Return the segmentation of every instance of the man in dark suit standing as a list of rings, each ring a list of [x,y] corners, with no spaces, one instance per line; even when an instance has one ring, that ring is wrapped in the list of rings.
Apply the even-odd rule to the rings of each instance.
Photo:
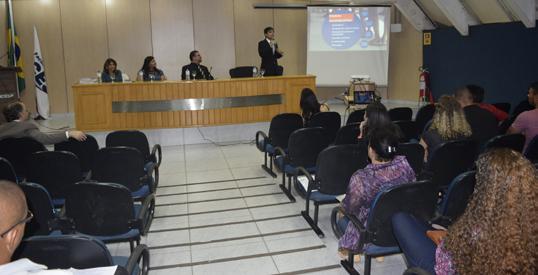
[[[281,58],[283,56],[283,52],[279,50],[278,45],[274,38],[274,30],[271,26],[264,29],[264,33],[265,39],[258,43],[258,52],[261,59],[261,64],[260,69],[266,70],[264,75],[269,76],[279,76],[283,74],[283,67],[278,65],[277,59]]]
[[[193,80],[194,79],[201,80],[199,79],[206,80],[212,80],[214,79],[210,72],[206,66],[201,65],[202,59],[201,55],[200,55],[199,51],[195,50],[190,52],[189,57],[191,63],[182,67],[182,72],[181,76],[182,80],[186,80],[186,71],[188,68],[190,76],[189,79]]]

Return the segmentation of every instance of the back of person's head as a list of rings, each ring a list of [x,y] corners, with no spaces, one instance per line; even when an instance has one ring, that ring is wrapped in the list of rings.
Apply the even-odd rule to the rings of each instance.
[[[145,56],[144,62],[142,68],[143,71],[146,72],[149,70],[149,66],[150,62],[154,60],[154,57],[152,56],[147,56],[146,58]]]
[[[466,85],[465,87],[469,92],[471,95],[474,104],[475,103],[482,103],[484,99],[485,95],[485,90],[480,86],[472,84],[468,84],[470,85]]]
[[[378,102],[374,102],[367,105],[365,112],[365,116],[367,119],[365,131],[364,136],[368,135],[369,132],[379,128],[393,128],[394,126],[390,117],[387,109],[382,103]]]
[[[506,148],[488,150],[478,158],[477,165],[476,184],[474,192],[464,213],[448,230],[448,234],[445,240],[445,246],[451,254],[457,274],[537,274],[538,270],[537,258],[538,254],[538,192],[538,176],[537,171],[530,162],[519,153]]]
[[[393,160],[396,155],[397,151],[398,141],[398,137],[392,129],[388,128],[378,128],[370,132],[369,137],[369,147],[375,154],[375,160],[382,162],[387,162]]]
[[[0,180],[0,234],[2,234],[0,237],[0,265],[4,264],[9,262],[13,253],[19,244],[24,234],[25,218],[28,211],[25,196],[22,190],[15,183],[3,180]]]
[[[310,88],[305,88],[301,91],[300,106],[300,107],[302,111],[302,116],[307,119],[311,117],[313,115],[319,112],[320,112],[320,105],[315,94],[314,93]]]
[[[443,139],[450,140],[472,136],[471,128],[465,117],[465,115],[461,106],[452,96],[442,95],[436,105],[436,110],[433,117],[430,129],[436,131]]]
[[[534,95],[538,95],[538,81],[536,82],[534,82],[529,85],[529,90],[533,90],[532,91]]]
[[[465,87],[461,88],[458,88],[454,93],[454,98],[464,107],[466,106],[474,103],[473,96],[470,91]]]
[[[115,68],[116,66],[115,70],[117,70],[117,62],[112,58],[108,58],[104,63],[103,68],[103,72],[108,72],[108,68],[109,64],[114,64]]]
[[[24,109],[24,106],[22,102],[16,101],[18,102],[15,102],[11,103],[4,107],[3,112],[3,114],[7,122],[10,122],[19,119]]]

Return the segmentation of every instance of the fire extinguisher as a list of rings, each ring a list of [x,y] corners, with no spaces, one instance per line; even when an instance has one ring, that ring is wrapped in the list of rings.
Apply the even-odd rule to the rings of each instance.
[[[419,80],[419,103],[423,104],[424,103],[434,103],[433,98],[431,90],[430,81],[430,75],[429,71],[425,68],[421,67],[419,67],[419,73],[420,71]]]

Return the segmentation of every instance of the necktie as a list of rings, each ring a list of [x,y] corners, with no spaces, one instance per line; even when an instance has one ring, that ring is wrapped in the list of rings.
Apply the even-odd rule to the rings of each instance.
[[[200,73],[200,74],[202,77],[202,79],[206,79],[204,72],[200,66],[198,64],[198,69]]]

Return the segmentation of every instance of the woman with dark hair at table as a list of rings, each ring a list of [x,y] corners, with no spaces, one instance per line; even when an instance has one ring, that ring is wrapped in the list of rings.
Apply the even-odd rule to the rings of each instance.
[[[117,63],[114,59],[110,58],[108,58],[105,62],[103,66],[103,70],[101,74],[101,80],[103,83],[112,82],[123,82],[122,73],[121,71],[117,69]]]
[[[320,104],[314,92],[309,88],[305,88],[301,91],[300,106],[302,112],[301,114],[303,118],[304,124],[307,125],[309,120],[316,114],[320,112],[330,111],[326,104]]]
[[[142,67],[138,74],[137,79],[139,81],[158,81],[165,80],[167,79],[163,71],[157,68],[157,64],[154,57],[152,56],[147,56],[144,60],[143,66]]]

